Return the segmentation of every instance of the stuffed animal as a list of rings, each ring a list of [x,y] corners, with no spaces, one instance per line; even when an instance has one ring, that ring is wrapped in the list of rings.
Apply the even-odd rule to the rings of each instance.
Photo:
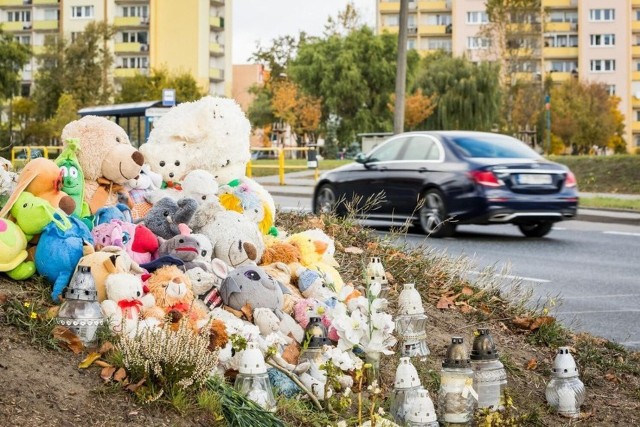
[[[59,208],[67,214],[72,214],[75,209],[75,203],[73,199],[65,193],[61,191],[63,178],[63,171],[51,160],[43,158],[37,158],[28,162],[21,172],[15,189],[0,213],[0,217],[4,217],[9,210],[23,191],[27,191],[35,196],[43,199],[50,203],[52,207]]]
[[[210,265],[213,255],[213,247],[211,242],[205,235],[197,233],[193,233],[195,234],[190,234],[192,238],[196,239],[199,245],[200,249],[198,256],[194,261],[203,262]]]
[[[265,265],[261,265],[261,268],[270,276],[285,286],[288,292],[284,293],[283,311],[288,314],[293,314],[294,305],[299,300],[303,298],[297,286],[291,283],[291,272],[288,266],[281,262],[276,262],[274,263]]]
[[[255,181],[247,177],[243,177],[234,180],[226,185],[221,187],[219,198],[222,206],[228,209],[244,214],[251,221],[256,223],[262,233],[277,236],[278,233],[274,226],[275,218],[275,205],[271,196],[267,191]]]
[[[12,171],[12,166],[11,162],[1,157],[0,158],[0,209],[6,204],[17,185],[18,179],[18,174]]]
[[[31,261],[27,261],[28,254],[26,250],[27,245],[27,241],[21,229],[15,224],[9,220],[0,218],[0,272],[4,272],[11,278],[15,280],[25,280],[32,276],[36,271],[35,264]]]
[[[211,263],[211,272],[198,267],[187,270],[187,274],[191,281],[194,293],[197,298],[196,302],[201,308],[207,312],[217,307],[222,305],[222,299],[220,295],[219,289],[223,281],[227,276],[231,268],[219,259],[214,259]]]
[[[62,169],[63,177],[61,190],[68,195],[74,200],[75,204],[74,214],[80,218],[89,217],[91,214],[89,207],[84,198],[84,174],[78,160],[77,155],[79,148],[79,141],[76,139],[69,139],[64,149],[55,161],[56,165]]]
[[[283,300],[283,292],[280,284],[275,280],[264,272],[264,270],[256,265],[244,265],[236,268],[224,279],[220,288],[220,293],[224,304],[235,310],[241,311],[248,303],[252,310],[257,308],[264,307],[273,310],[278,310],[282,308]]]
[[[287,264],[295,263],[299,263],[301,258],[301,254],[298,247],[290,243],[273,238],[265,238],[264,241],[266,247],[259,264],[270,264],[280,262]]]
[[[97,226],[92,231],[92,235],[94,239],[95,245],[98,250],[106,246],[117,246],[125,249],[131,258],[138,264],[145,264],[150,262],[156,257],[156,253],[159,247],[159,242],[157,237],[146,226],[139,224],[135,224],[119,220],[112,220],[111,222]]]
[[[62,131],[61,140],[66,141],[72,138],[78,139],[80,144],[77,154],[78,161],[85,178],[85,199],[88,203],[91,213],[96,213],[101,207],[115,205],[118,200],[118,193],[126,194],[126,190],[123,184],[139,175],[144,161],[144,156],[131,145],[126,132],[119,125],[103,117],[91,116],[85,116],[66,125]]]
[[[170,188],[165,186],[165,189],[154,192],[148,199],[150,202],[155,203],[163,197],[169,197],[175,200],[182,198],[191,198],[195,200],[200,204],[209,201],[217,199],[218,188],[218,184],[214,176],[203,170],[197,169],[189,172],[180,185],[174,185]]]
[[[157,202],[144,218],[142,219],[142,223],[152,231],[156,235],[167,240],[179,234],[180,234],[179,224],[189,224],[198,206],[196,200],[185,198],[181,199],[176,202],[170,198],[166,197]]]
[[[163,321],[168,314],[172,320],[180,319],[186,317],[193,329],[198,330],[204,326],[207,322],[207,317],[205,312],[193,303],[195,298],[190,280],[188,276],[175,266],[164,266],[155,271],[146,282],[150,294],[154,296],[156,305],[149,309],[144,311],[145,318],[153,317],[159,320]]]
[[[196,267],[199,267],[205,270],[210,270],[210,264],[198,261],[196,261],[200,254],[201,248],[198,240],[190,235],[180,234],[167,240],[162,241],[158,250],[158,257],[161,257],[165,255],[172,255],[182,260],[186,269],[189,270]]]
[[[61,230],[55,222],[50,222],[41,233],[35,252],[35,261],[37,272],[54,285],[51,295],[54,302],[59,302],[59,297],[69,282],[78,262],[83,257],[83,246],[87,244],[93,245],[93,240],[90,231],[84,223],[74,216],[67,217],[72,227],[66,230]]]
[[[115,219],[128,222],[133,222],[132,215],[130,208],[126,205],[122,203],[117,203],[116,205],[110,206],[105,206],[99,209],[95,213],[93,220],[94,226],[110,222]]]
[[[154,205],[148,200],[162,185],[162,176],[152,171],[148,164],[144,164],[141,169],[140,174],[135,178],[129,180],[125,183],[125,187],[128,192],[130,198],[133,205],[131,212],[134,220],[144,217]]]
[[[107,246],[96,252],[92,246],[86,245],[84,248],[83,256],[78,262],[78,266],[89,266],[91,269],[91,273],[94,279],[99,303],[103,301],[108,297],[105,284],[108,276],[117,273],[123,273],[140,275],[146,272],[121,248],[114,246]]]
[[[50,203],[24,190],[17,198],[10,211],[12,216],[25,235],[28,241],[32,240],[36,235],[40,234],[49,223],[54,223],[63,231],[72,227],[67,217],[63,212],[52,207]]]
[[[143,310],[149,309],[155,305],[155,300],[152,294],[144,294],[142,279],[138,276],[126,273],[114,273],[106,277],[105,285],[106,289],[106,299],[102,300],[101,307],[112,332],[118,334],[124,333],[130,336],[134,336],[143,329],[140,323],[140,316]],[[156,319],[148,319],[143,322],[144,327],[148,327],[160,324]]]
[[[255,263],[261,258],[264,251],[264,245],[261,234],[256,225],[239,213],[222,209],[213,202],[208,202],[200,206],[193,218],[191,225],[195,232],[205,235],[212,242],[214,249],[214,257],[220,259],[232,267]]]
[[[301,293],[304,298],[311,298],[320,301],[329,307],[334,307],[337,300],[337,294],[327,286],[325,279],[319,272],[308,269],[304,267],[300,267],[297,272],[298,280],[298,286]]]
[[[183,103],[173,108],[155,123],[148,140],[141,148],[153,170],[166,176],[164,170],[173,172],[173,179],[181,181],[188,172],[197,169],[203,169],[211,173],[221,185],[245,175],[246,165],[250,158],[249,145],[251,125],[238,104],[233,99],[207,96],[197,101]],[[179,162],[178,167],[173,164]]]
[[[323,242],[327,245],[322,256],[322,262],[335,268],[339,268],[339,265],[335,259],[335,245],[334,240],[330,237],[323,231],[318,228],[302,231],[300,234],[309,238],[314,242]],[[320,249],[322,246],[320,244]]]
[[[323,241],[317,240],[302,233],[297,233],[288,237],[286,241],[297,247],[300,251],[301,255],[300,263],[304,266],[319,271],[325,277],[325,281],[337,292],[343,287],[344,283],[338,271],[333,267],[323,262],[322,257],[328,247],[327,243]]]

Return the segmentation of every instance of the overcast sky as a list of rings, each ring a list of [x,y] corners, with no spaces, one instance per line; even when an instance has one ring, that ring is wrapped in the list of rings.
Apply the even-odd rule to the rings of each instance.
[[[263,46],[268,46],[273,39],[283,35],[296,35],[303,30],[310,35],[321,35],[328,17],[337,15],[338,11],[344,10],[348,0],[233,0],[233,27],[233,51],[232,58],[234,64],[249,63],[248,59],[255,50],[257,41]],[[375,0],[352,0],[357,9],[360,13],[364,22],[372,27],[375,26]]]

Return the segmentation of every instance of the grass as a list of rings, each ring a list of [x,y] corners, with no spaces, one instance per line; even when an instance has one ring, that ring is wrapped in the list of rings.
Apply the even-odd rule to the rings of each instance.
[[[614,155],[612,156],[550,156],[549,159],[568,166],[576,176],[580,191],[591,192],[613,193],[626,194],[640,194],[640,155]]]
[[[254,177],[277,175],[279,172],[277,159],[266,159],[264,160],[251,161],[252,175]],[[304,171],[305,170],[314,171],[311,169],[306,169],[307,161],[306,159],[285,159],[285,173]],[[326,159],[318,162],[319,168],[321,170],[330,170],[352,162],[352,160],[346,160]],[[287,169],[287,166],[295,166],[299,168]],[[269,166],[269,168],[264,168],[260,166]]]
[[[640,211],[640,199],[624,199],[609,197],[602,197],[598,196],[596,197],[581,197],[579,202],[580,206],[585,208],[608,209],[615,209],[635,211]]]

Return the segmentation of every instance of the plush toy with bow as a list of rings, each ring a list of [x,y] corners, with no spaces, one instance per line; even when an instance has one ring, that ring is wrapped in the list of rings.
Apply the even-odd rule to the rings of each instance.
[[[147,327],[159,326],[160,322],[155,319],[150,319],[140,322],[140,317],[143,310],[149,309],[155,305],[155,300],[152,294],[145,294],[143,284],[140,276],[124,273],[113,273],[108,276],[105,282],[107,299],[103,300],[101,304],[102,309],[105,316],[108,320],[111,331],[118,334],[123,333],[132,336],[136,335],[140,331]]]

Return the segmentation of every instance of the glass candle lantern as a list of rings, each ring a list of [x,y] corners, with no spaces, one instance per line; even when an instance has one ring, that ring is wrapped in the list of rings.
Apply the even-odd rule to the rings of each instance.
[[[417,395],[418,390],[421,389],[421,383],[416,369],[408,357],[401,357],[396,372],[394,384],[394,388],[391,395],[390,412],[397,424],[403,425],[406,420],[406,415]]]
[[[380,257],[370,257],[370,261],[366,269],[366,283],[368,288],[374,282],[380,283],[381,287],[380,295],[379,293],[378,298],[387,298],[389,289],[389,285],[383,265]]]
[[[501,402],[503,390],[507,383],[507,376],[503,365],[498,359],[498,353],[492,337],[487,328],[481,328],[476,332],[478,333],[473,343],[471,355],[471,366],[474,373],[473,387],[478,395],[478,408],[489,408],[496,410],[502,408]]]
[[[89,266],[78,266],[64,294],[64,300],[60,306],[56,320],[57,324],[67,327],[77,335],[86,347],[96,342],[96,333],[98,329],[104,322],[104,317],[99,303],[97,300],[97,292],[94,280]]]
[[[405,418],[407,427],[439,427],[439,425],[432,400],[429,395],[428,391],[424,389],[417,390],[416,398],[412,402],[412,404],[407,413]]]
[[[327,329],[319,317],[311,317],[307,326],[305,329],[305,342],[307,343],[306,347],[302,351],[299,358],[299,362],[307,360],[318,365],[319,366],[323,360],[323,351],[322,349],[324,345],[331,345],[331,341],[327,337]]]
[[[420,294],[415,288],[414,284],[409,283],[404,285],[403,291],[400,294],[398,303],[399,305],[399,311],[396,320],[396,327],[401,343],[401,355],[407,357],[427,357],[430,353],[426,340],[426,327],[427,317],[425,314]]]
[[[560,414],[567,417],[576,418],[580,416],[580,407],[584,401],[585,397],[585,387],[579,377],[578,369],[574,359],[570,352],[568,347],[560,347],[554,361],[552,371],[552,378],[546,388],[546,397],[548,404]]]
[[[239,371],[236,377],[234,387],[238,392],[254,402],[266,410],[272,412],[276,410],[276,402],[272,390],[268,375],[264,358],[256,343],[250,341],[241,356]]]
[[[476,404],[476,394],[473,388],[473,374],[469,357],[463,341],[463,337],[453,337],[452,342],[448,348],[446,358],[442,365],[441,378],[441,383],[439,393],[439,421],[452,425],[467,425],[472,419]]]

